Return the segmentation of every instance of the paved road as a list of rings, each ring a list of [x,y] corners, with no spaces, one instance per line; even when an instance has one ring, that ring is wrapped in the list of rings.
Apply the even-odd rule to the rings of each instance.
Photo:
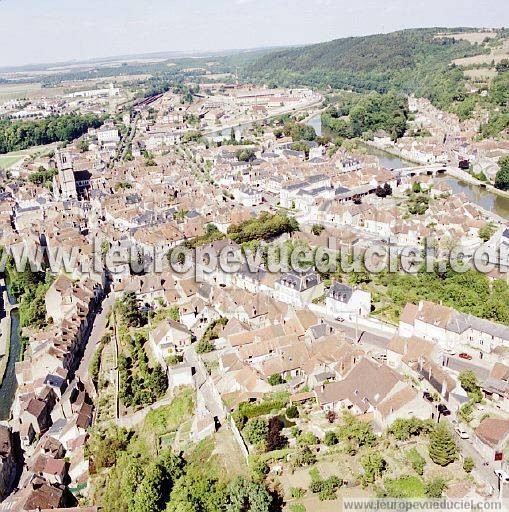
[[[490,369],[475,362],[464,360],[456,356],[448,356],[447,366],[451,369],[459,372],[463,370],[471,370],[475,373],[479,380],[483,381],[487,379],[490,373]]]
[[[102,310],[96,317],[91,331],[88,340],[83,356],[78,369],[76,372],[76,376],[80,378],[85,383],[89,378],[88,368],[92,357],[96,349],[98,343],[105,333],[108,317],[114,302],[113,294],[111,294],[105,298],[102,303]]]
[[[500,462],[496,467],[494,462],[486,466],[482,465],[485,461],[479,453],[475,449],[472,444],[472,439],[465,440],[460,438],[455,432],[456,441],[461,450],[464,457],[470,457],[474,460],[475,464],[474,474],[478,479],[488,483],[495,489],[496,493],[498,489],[498,479],[494,472],[495,469],[499,469]]]

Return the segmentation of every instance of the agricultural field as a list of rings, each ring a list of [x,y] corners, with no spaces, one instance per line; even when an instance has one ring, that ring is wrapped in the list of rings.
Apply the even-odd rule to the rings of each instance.
[[[492,68],[480,68],[476,69],[469,69],[464,71],[465,76],[470,79],[474,81],[491,81],[497,74],[496,70]]]
[[[0,84],[0,104],[11,100],[24,99],[22,98],[36,99],[44,97],[53,97],[62,95],[64,93],[64,89],[59,87],[51,88],[43,88],[41,83],[15,83],[11,84]]]
[[[485,54],[469,57],[457,59],[452,62],[460,67],[464,67],[487,64],[490,65],[493,63],[496,65],[504,59],[509,59],[509,39],[506,39],[500,47],[492,48],[490,54]]]
[[[0,155],[0,169],[8,169],[12,167],[21,161],[25,156],[26,155],[21,154],[17,153],[19,154]]]
[[[497,35],[493,32],[488,31],[486,32],[468,32],[453,34],[444,34],[439,36],[453,39],[458,40],[462,40],[467,41],[473,44],[479,44],[483,43],[487,39],[492,39]]]

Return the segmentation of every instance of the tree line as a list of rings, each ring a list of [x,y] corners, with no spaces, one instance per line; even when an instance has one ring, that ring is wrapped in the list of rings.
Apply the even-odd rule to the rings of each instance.
[[[79,137],[87,132],[89,128],[96,128],[100,127],[102,123],[102,119],[96,115],[90,114],[81,115],[75,113],[58,116],[51,116],[41,120],[31,121],[22,121],[0,120],[0,154],[27,149],[33,146],[43,145],[58,142],[71,141]]]

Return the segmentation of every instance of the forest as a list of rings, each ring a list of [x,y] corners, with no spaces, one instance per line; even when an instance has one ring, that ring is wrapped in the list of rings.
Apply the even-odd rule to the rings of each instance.
[[[289,49],[268,54],[245,66],[243,72],[245,78],[278,86],[304,86],[350,90],[357,92],[376,91],[383,94],[394,89],[403,95],[413,93],[429,98],[437,107],[448,110],[470,108],[464,86],[464,78],[461,70],[450,64],[454,59],[481,54],[488,51],[482,46],[439,36],[442,28],[404,30],[388,34],[382,34],[360,37],[351,37],[299,48]]]
[[[371,138],[374,132],[380,129],[384,130],[395,140],[405,133],[408,116],[408,103],[405,97],[392,92],[387,94],[380,94],[375,92],[367,95],[361,95],[350,93],[344,93],[338,103],[328,108],[322,115],[322,124],[338,136],[345,138],[359,137],[363,135]]]
[[[20,121],[0,120],[0,154],[4,154],[9,152],[23,150],[35,146],[49,144],[55,142],[71,141],[79,137],[87,132],[89,128],[98,128],[102,123],[101,118],[93,114],[80,115],[75,113],[58,116],[51,116],[42,120],[32,121]]]

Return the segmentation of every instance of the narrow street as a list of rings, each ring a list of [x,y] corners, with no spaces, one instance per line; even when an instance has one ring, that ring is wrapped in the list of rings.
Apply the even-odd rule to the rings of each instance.
[[[90,363],[98,343],[106,332],[106,329],[108,318],[114,303],[114,296],[111,294],[105,298],[102,303],[102,310],[96,315],[80,365],[76,372],[76,377],[79,377],[84,383],[90,378],[88,370]]]

